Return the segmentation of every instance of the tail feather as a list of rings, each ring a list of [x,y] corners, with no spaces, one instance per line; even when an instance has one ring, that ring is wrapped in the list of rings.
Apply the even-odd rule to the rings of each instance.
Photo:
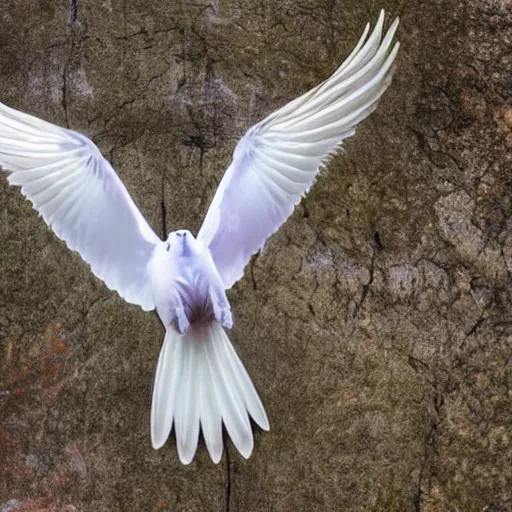
[[[166,334],[157,365],[155,381],[153,391],[153,397],[151,413],[151,435],[153,447],[157,449],[164,445],[170,433],[172,428],[176,397],[178,396],[177,391],[179,388],[180,374],[182,370],[182,366],[177,364],[173,369],[171,361],[182,361],[183,344],[179,343],[172,343],[171,338],[166,332]]]
[[[253,438],[252,431],[248,415],[243,403],[239,395],[239,391],[236,383],[229,377],[230,370],[229,366],[225,364],[221,357],[224,350],[223,341],[223,336],[217,339],[213,338],[213,343],[207,345],[208,354],[207,356],[212,372],[213,379],[211,383],[215,397],[215,402],[218,407],[218,411],[222,419],[228,433],[239,452],[247,459],[252,452],[253,446]]]
[[[183,352],[181,381],[177,390],[176,405],[174,412],[174,420],[177,443],[177,448],[180,460],[185,464],[191,463],[197,448],[199,432],[199,416],[198,397],[199,379],[201,378],[199,365],[197,363],[199,358],[200,348],[196,343],[188,343]]]
[[[214,376],[215,369],[210,367],[208,360],[208,351],[205,343],[201,348],[204,351],[200,361],[202,367],[203,377],[201,381],[202,385],[202,391],[200,397],[200,418],[201,426],[207,449],[213,462],[217,464],[221,458],[223,450],[222,425],[222,418],[218,411],[216,404],[216,398],[213,386]]]
[[[246,458],[250,456],[254,443],[249,414],[263,430],[269,430],[269,425],[265,410],[251,380],[222,327],[216,322],[208,326],[192,328],[183,336],[171,328],[166,333],[156,371],[151,414],[151,435],[154,448],[160,448],[166,441],[174,424],[179,458],[184,465],[190,463],[196,452],[200,426],[210,456],[215,463],[219,462],[223,452],[222,423],[240,453]]]
[[[226,336],[225,350],[223,356],[226,364],[230,369],[233,374],[232,378],[234,382],[238,383],[238,390],[241,396],[243,402],[249,414],[262,429],[268,431],[269,427],[268,419],[262,403],[246,370],[241,361],[238,357],[232,345]]]

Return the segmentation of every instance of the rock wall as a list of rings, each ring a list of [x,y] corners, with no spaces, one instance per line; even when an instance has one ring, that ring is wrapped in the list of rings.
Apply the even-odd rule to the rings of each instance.
[[[219,466],[212,465],[203,444],[190,467],[179,464],[173,439],[159,452],[150,448],[149,417],[152,379],[164,331],[155,316],[128,305],[96,279],[79,257],[65,248],[16,190],[0,179],[0,511],[7,511],[426,511],[512,511],[512,50],[512,3],[508,0],[426,0],[422,2],[331,0],[144,1],[140,0],[3,0],[0,6],[0,101],[90,135],[113,164],[146,217],[160,235],[185,226],[196,232],[239,136],[255,121],[329,76],[354,45],[367,21],[375,22],[380,7],[401,18],[399,36],[402,46],[393,83],[378,109],[330,166],[295,213],[248,268],[244,279],[229,293],[236,321],[231,337],[266,405],[272,429],[268,434],[257,430],[254,454],[246,462],[229,443]]]

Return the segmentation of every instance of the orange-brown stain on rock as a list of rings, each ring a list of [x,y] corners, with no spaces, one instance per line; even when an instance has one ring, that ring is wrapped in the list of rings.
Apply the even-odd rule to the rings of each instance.
[[[66,345],[63,342],[60,336],[61,335],[62,325],[58,321],[54,323],[49,325],[47,331],[47,335],[51,353],[56,354],[66,351],[67,349]]]
[[[54,322],[49,325],[45,334],[48,348],[46,353],[41,357],[35,358],[24,363],[16,359],[16,347],[17,341],[8,340],[3,367],[3,386],[11,393],[15,395],[21,395],[41,389],[48,391],[51,386],[57,382],[62,375],[64,364],[69,354],[66,346],[62,340],[61,335],[62,325],[58,322]]]

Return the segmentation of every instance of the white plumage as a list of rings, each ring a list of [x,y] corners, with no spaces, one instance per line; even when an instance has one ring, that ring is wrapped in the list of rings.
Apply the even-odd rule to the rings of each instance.
[[[162,242],[149,226],[108,161],[104,159],[95,145],[87,138],[73,131],[64,129],[0,104],[0,165],[11,173],[8,177],[9,184],[21,186],[21,192],[30,201],[46,222],[71,250],[76,250],[91,267],[94,274],[105,282],[109,288],[115,290],[128,302],[140,305],[145,311],[154,309],[151,283],[146,270],[155,245]]]
[[[391,82],[391,69],[400,44],[391,45],[398,25],[398,18],[394,22],[381,42],[384,14],[383,10],[371,35],[366,41],[369,24],[353,52],[328,80],[291,102],[248,130],[235,149],[232,162],[218,188],[198,236],[210,249],[226,288],[230,287],[243,276],[244,268],[253,254],[262,248],[265,242],[287,218],[313,183],[320,169],[336,151],[344,140],[355,134],[355,127],[375,109],[382,95]],[[251,197],[259,197],[257,202]]]
[[[270,430],[265,410],[251,380],[222,327],[217,322],[188,332],[182,336],[171,330],[167,330],[156,371],[151,420],[151,433],[154,448],[159,448],[165,443],[171,431],[173,419],[175,423],[178,451],[181,461],[186,464],[191,461],[196,451],[200,422],[208,452],[215,463],[220,460],[223,448],[222,435],[222,422],[236,447],[243,456],[249,458],[253,448],[253,437],[248,413],[263,430]]]
[[[347,138],[354,135],[356,126],[374,110],[391,81],[393,64],[400,45],[392,42],[399,22],[395,20],[382,39],[384,16],[383,10],[371,35],[368,25],[352,53],[329,79],[270,115],[247,131],[235,149],[232,162],[222,179],[196,240],[186,229],[170,233],[166,241],[161,241],[149,226],[113,169],[88,138],[73,131],[59,127],[0,104],[0,167],[9,173],[9,183],[18,186],[48,224],[70,249],[78,251],[96,275],[128,302],[140,305],[145,310],[157,309],[166,331],[156,371],[151,414],[151,439],[155,449],[164,446],[174,425],[179,458],[185,464],[191,463],[196,451],[200,428],[212,460],[217,464],[223,452],[222,424],[241,454],[247,458],[252,453],[254,441],[249,416],[264,430],[269,430],[267,415],[253,384],[223,329],[231,327],[233,322],[226,291],[241,277],[250,258],[282,224],[314,182],[319,171]]]

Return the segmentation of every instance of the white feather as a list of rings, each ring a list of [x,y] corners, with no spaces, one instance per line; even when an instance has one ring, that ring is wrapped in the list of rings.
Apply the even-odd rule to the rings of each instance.
[[[201,389],[199,398],[200,402],[200,418],[203,435],[207,449],[213,462],[218,463],[221,458],[223,450],[222,431],[222,419],[215,406],[215,394],[212,386],[214,371],[210,366],[207,355],[207,349],[205,344],[201,344],[202,356],[199,361],[200,365],[200,375],[202,375],[200,382]]]
[[[179,392],[176,398],[176,407],[174,411],[174,419],[175,423],[177,447],[179,458],[183,464],[189,464],[192,460],[195,454],[197,448],[199,432],[199,403],[197,391],[199,380],[203,377],[197,373],[201,366],[200,361],[200,357],[201,353],[199,343],[190,337],[183,342],[182,351],[182,359],[175,362],[181,365],[181,378],[179,384]]]
[[[384,12],[382,11],[374,29],[368,38],[369,27],[367,26],[355,49],[341,66],[324,82],[270,115],[248,130],[235,149],[232,162],[221,181],[201,228],[198,237],[210,250],[226,290],[243,276],[245,266],[252,255],[263,247],[265,242],[284,222],[314,182],[319,171],[337,151],[344,140],[354,134],[357,124],[374,111],[382,95],[391,82],[393,64],[400,44],[392,45],[399,19],[394,21],[383,39]]]
[[[61,128],[29,115],[0,104],[0,168],[11,173],[8,178],[10,184],[20,186],[22,194],[29,199],[55,233],[73,250],[77,250],[90,266],[95,275],[104,281],[108,287],[116,291],[127,301],[139,305],[146,310],[154,309],[152,287],[147,268],[155,246],[160,240],[149,226],[112,168],[89,139],[75,132]]]
[[[319,171],[340,148],[342,141],[354,134],[356,126],[374,110],[392,78],[392,67],[400,45],[392,43],[398,24],[397,19],[382,39],[384,16],[383,10],[371,35],[368,24],[351,54],[327,80],[270,115],[250,129],[239,142],[206,216],[198,238],[209,250],[225,288],[231,287],[243,274],[244,268],[252,254],[262,248],[267,238],[278,229],[313,183]],[[98,277],[127,300],[147,310],[155,308],[155,293],[168,269],[159,259],[160,250],[166,252],[158,238],[149,226],[112,168],[92,142],[83,136],[0,104],[0,167],[9,173],[9,184],[17,185],[59,237],[73,250],[77,250]],[[220,461],[223,450],[222,427],[223,423],[238,451],[248,459],[255,445],[249,416],[264,430],[270,429],[266,412],[251,380],[222,327],[215,321],[209,325],[193,326],[182,336],[168,325],[156,370],[151,412],[151,437],[154,448],[161,448],[168,438],[174,425],[179,459],[189,465],[195,454],[201,429],[209,455],[216,464]],[[172,291],[165,285],[164,295]]]
[[[156,370],[151,413],[151,433],[154,448],[160,448],[168,438],[174,420],[179,458],[185,464],[190,463],[196,451],[200,426],[209,453],[214,463],[218,463],[222,455],[223,447],[221,426],[223,422],[235,446],[244,457],[248,458],[252,451],[254,443],[249,414],[265,430],[269,429],[268,421],[263,405],[244,367],[221,326],[215,322],[209,326],[193,327],[184,335],[180,335],[172,328],[167,330]]]

